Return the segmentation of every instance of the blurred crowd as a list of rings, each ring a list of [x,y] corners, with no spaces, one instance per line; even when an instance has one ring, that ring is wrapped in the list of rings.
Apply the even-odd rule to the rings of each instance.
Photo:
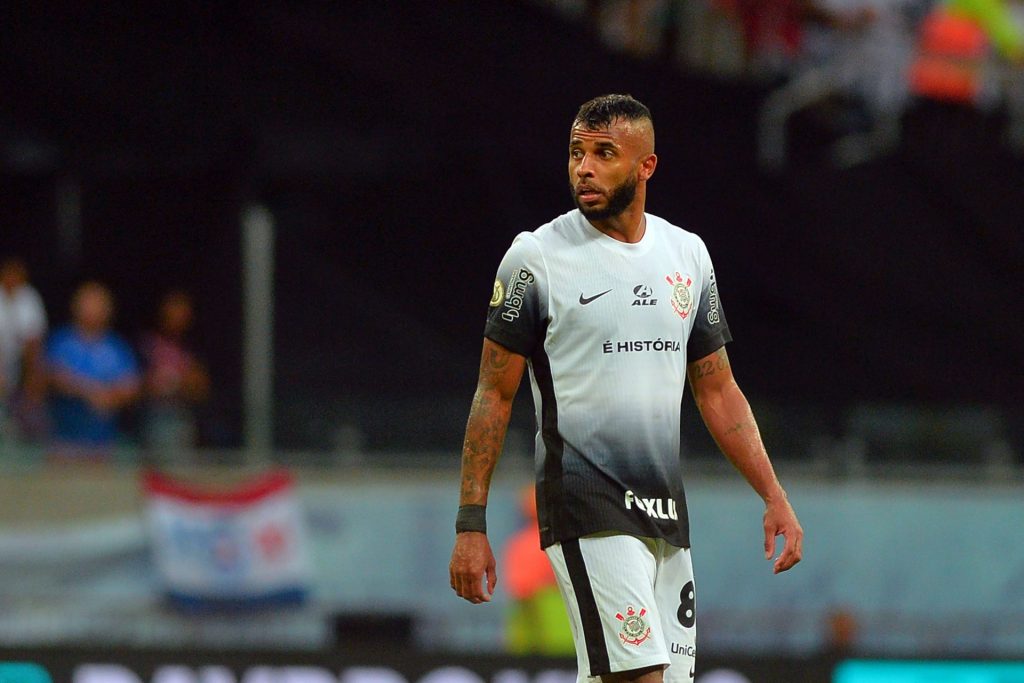
[[[197,444],[197,409],[207,400],[210,388],[209,374],[190,346],[188,336],[193,323],[193,302],[187,293],[180,290],[169,291],[161,298],[153,326],[131,341],[114,330],[115,296],[101,281],[87,281],[78,285],[70,299],[70,322],[51,330],[43,300],[31,283],[25,262],[16,257],[0,261],[0,453],[11,450],[13,444],[42,445],[50,461],[108,461],[124,444],[138,444],[153,458],[177,457]]]
[[[790,115],[819,106],[841,142],[833,152],[838,165],[852,165],[891,148],[898,131],[898,119],[914,100],[927,100],[1006,112],[1005,142],[1018,153],[1024,153],[1024,0],[543,0],[546,4],[585,24],[611,49],[638,59],[668,61],[686,70],[764,83],[772,90],[761,111],[760,155],[763,166],[777,167],[785,163],[785,126]]]

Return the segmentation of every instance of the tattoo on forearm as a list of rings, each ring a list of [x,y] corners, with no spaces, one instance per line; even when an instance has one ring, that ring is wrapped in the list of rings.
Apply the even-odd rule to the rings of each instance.
[[[490,348],[484,360],[484,366],[493,370],[502,369],[506,368],[510,360],[510,353],[504,349]]]
[[[715,352],[715,358],[703,359],[694,363],[693,370],[693,378],[699,379],[713,375],[717,372],[729,368],[729,360],[724,346]]]
[[[503,349],[488,349],[482,357],[479,384],[473,400],[463,446],[461,490],[460,495],[462,503],[481,503],[485,500],[491,478],[501,451],[507,428],[510,405],[500,400],[496,388],[502,374],[511,360],[509,352]]]
[[[750,425],[738,422],[731,427],[727,429],[724,433],[725,435],[729,435],[741,432],[749,428]]]
[[[695,377],[699,379],[708,376],[713,375],[715,371],[714,363],[709,360],[706,360],[695,363]]]

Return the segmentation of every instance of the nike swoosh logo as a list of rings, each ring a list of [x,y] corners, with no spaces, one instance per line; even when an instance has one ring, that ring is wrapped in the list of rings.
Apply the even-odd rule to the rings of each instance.
[[[588,298],[585,298],[581,292],[578,302],[582,305],[586,305],[612,291],[611,289],[605,291]]]

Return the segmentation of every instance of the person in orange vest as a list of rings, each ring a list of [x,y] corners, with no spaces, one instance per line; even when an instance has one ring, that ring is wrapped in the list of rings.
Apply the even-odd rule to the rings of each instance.
[[[505,583],[512,598],[507,623],[507,648],[510,653],[555,656],[574,656],[575,650],[569,621],[550,562],[541,548],[534,486],[524,487],[520,504],[527,523],[505,544],[503,561]]]
[[[916,94],[933,99],[970,104],[978,103],[986,86],[987,67],[990,54],[994,54],[1011,64],[1024,64],[1024,33],[1014,22],[1007,5],[1001,0],[950,0],[937,6],[921,25],[917,56],[909,74],[912,89]]]

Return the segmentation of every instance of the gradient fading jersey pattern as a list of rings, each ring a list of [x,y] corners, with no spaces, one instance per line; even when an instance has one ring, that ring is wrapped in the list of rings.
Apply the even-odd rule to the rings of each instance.
[[[663,539],[677,547],[689,547],[689,531],[680,464],[680,409],[685,386],[687,359],[697,360],[732,340],[718,298],[712,262],[701,238],[648,213],[646,232],[638,244],[621,243],[599,232],[574,210],[535,230],[518,234],[499,267],[484,336],[528,359],[537,420],[536,459],[538,509],[542,546],[596,532],[613,530]]]

